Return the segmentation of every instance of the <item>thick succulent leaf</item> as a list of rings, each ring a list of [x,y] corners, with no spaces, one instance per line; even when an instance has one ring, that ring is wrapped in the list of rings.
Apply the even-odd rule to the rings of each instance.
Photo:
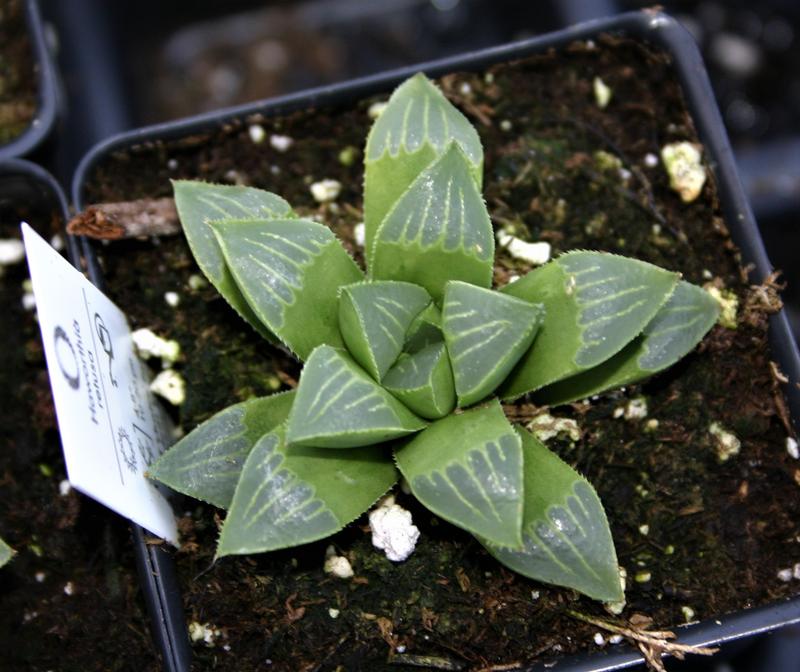
[[[490,553],[502,563],[516,572],[537,580],[571,588],[600,601],[619,601],[623,598],[615,549],[604,510],[598,496],[590,483],[553,453],[527,431],[519,429],[524,457],[524,484],[525,496],[523,530],[524,546],[521,550],[507,547],[479,538]]]
[[[719,303],[703,289],[681,280],[676,287],[673,293],[640,335],[615,356],[603,363],[585,372],[546,387],[535,394],[535,400],[540,403],[552,405],[577,400],[641,380],[671,366],[690,352],[717,321],[719,310]]]
[[[542,304],[537,304],[465,283],[455,281],[447,283],[442,313],[442,327],[452,366],[459,405],[463,407],[477,402],[489,395],[499,386],[522,356],[528,351],[542,322],[544,311]]]
[[[302,359],[306,359],[316,346],[324,343],[336,346],[342,345],[338,322],[338,294],[341,287],[362,280],[363,274],[329,229],[313,221],[298,219],[268,220],[225,220],[211,224],[219,242],[227,264],[244,296],[259,319]]]
[[[441,329],[441,311],[432,301],[412,322],[407,332],[404,348],[405,352],[411,354],[415,353],[433,344],[439,343],[443,342],[444,338]]]
[[[373,378],[380,381],[401,353],[409,326],[421,311],[431,303],[431,296],[421,287],[409,283],[393,281],[359,283],[342,288],[339,305],[339,325],[344,342],[350,354]]]
[[[396,451],[395,460],[413,493],[427,508],[454,524],[503,546],[522,547],[521,531],[523,504],[523,459],[520,438],[506,419],[500,404],[495,400],[489,405],[459,414],[454,414],[437,421]]]
[[[399,199],[383,220],[375,236],[369,274],[375,279],[402,280],[423,286],[437,303],[441,302],[446,281],[454,279],[485,287],[491,286],[494,251],[494,241],[491,224],[485,204],[470,172],[470,164],[459,146],[453,142],[442,156],[421,173]]]
[[[453,376],[447,351],[443,342],[430,345],[412,354],[402,353],[396,364],[388,371],[381,384],[416,414],[427,419],[439,419],[451,412],[455,408],[456,400]]]
[[[246,461],[221,534],[216,556],[264,552],[294,546],[327,537],[341,529],[365,511],[397,481],[397,473],[386,450],[357,448],[339,451],[294,446],[288,447],[284,439],[284,428],[280,427],[264,436],[257,442]]]
[[[545,307],[545,318],[534,344],[500,388],[500,394],[505,398],[514,398],[594,367],[609,359],[639,335],[669,298],[679,279],[678,275],[642,261],[606,253],[579,251],[565,254],[502,289],[503,293],[533,302],[542,302]]]
[[[173,180],[174,197],[182,226],[191,250],[199,267],[209,280],[234,309],[263,335],[271,340],[275,340],[274,336],[256,316],[241,293],[226,264],[217,240],[209,224],[212,220],[260,218],[264,219],[292,217],[291,206],[280,197],[267,191],[249,187],[212,184],[197,181]]]
[[[420,73],[402,83],[393,93],[386,107],[371,128],[366,144],[364,202],[366,249],[370,259],[374,236],[383,219],[400,196],[426,167],[443,153],[451,142],[457,143],[468,159],[473,179],[480,190],[482,178],[483,152],[478,134],[463,114],[449,102],[436,86]]]
[[[174,445],[149,467],[147,476],[167,485],[174,490],[225,509],[229,506],[245,460],[258,439],[286,421],[296,393],[292,391],[253,399],[231,406],[216,414],[198,426]]]
[[[13,549],[4,541],[0,538],[0,567],[4,566],[11,559],[14,554]]]
[[[372,379],[345,351],[327,346],[319,346],[310,356],[301,374],[296,397],[288,421],[287,440],[290,444],[330,448],[348,448],[376,444],[413,433],[425,427],[426,423],[412,413],[399,401]]]

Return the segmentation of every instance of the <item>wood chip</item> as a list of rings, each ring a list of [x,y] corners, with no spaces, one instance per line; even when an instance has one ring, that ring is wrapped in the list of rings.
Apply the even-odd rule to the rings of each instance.
[[[68,234],[81,235],[96,239],[107,240],[174,235],[180,233],[181,227],[173,198],[160,198],[158,199],[142,199],[124,202],[93,204],[71,219],[67,226]]]

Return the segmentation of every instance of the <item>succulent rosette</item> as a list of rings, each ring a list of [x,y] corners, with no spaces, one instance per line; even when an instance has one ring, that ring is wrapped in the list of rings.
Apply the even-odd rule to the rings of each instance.
[[[364,208],[366,273],[360,269],[326,225],[296,216],[288,203],[275,194],[253,188],[180,181],[174,184],[176,202],[187,240],[202,271],[236,311],[268,340],[281,343],[305,363],[296,390],[238,403],[211,417],[171,448],[151,467],[149,475],[178,491],[227,510],[216,556],[265,552],[329,537],[365,512],[403,476],[415,497],[436,515],[469,532],[501,563],[525,576],[574,589],[603,602],[622,599],[615,549],[602,504],[591,484],[525,429],[508,422],[502,403],[529,394],[537,404],[566,403],[640,380],[668,367],[690,352],[718,318],[717,303],[702,289],[681,280],[679,275],[639,260],[593,251],[567,252],[499,290],[492,289],[495,237],[482,195],[483,151],[476,129],[421,73],[400,84],[370,131],[365,150]]]

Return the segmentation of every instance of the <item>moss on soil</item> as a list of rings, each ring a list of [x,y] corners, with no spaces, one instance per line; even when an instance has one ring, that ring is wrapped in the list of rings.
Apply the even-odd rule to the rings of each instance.
[[[36,112],[37,99],[36,74],[30,38],[25,16],[25,3],[21,0],[0,0],[0,145],[8,143],[23,133],[29,126]]]
[[[697,139],[667,57],[633,40],[605,37],[592,46],[581,44],[482,72],[452,74],[439,82],[477,126],[486,150],[485,195],[495,226],[511,228],[521,237],[551,242],[555,253],[576,247],[601,249],[638,257],[681,272],[700,285],[709,277],[736,293],[743,307],[736,331],[716,327],[695,354],[655,380],[592,401],[554,409],[555,416],[575,418],[583,431],[580,441],[552,440],[550,445],[592,480],[606,505],[621,564],[631,576],[646,569],[652,578],[640,583],[629,578],[627,615],[642,611],[664,626],[683,622],[682,607],[690,605],[699,620],[796,594],[797,584],[779,582],[775,572],[800,561],[797,463],[786,454],[783,402],[771,371],[766,336],[767,306],[746,283],[720,212],[713,178],[696,201],[685,205],[669,187],[663,168],[645,159],[670,141]],[[227,558],[210,567],[219,520],[214,510],[187,500],[181,523],[187,544],[177,558],[188,619],[215,625],[221,632],[215,646],[195,646],[198,669],[250,669],[271,659],[271,670],[407,669],[387,661],[392,650],[445,657],[474,670],[488,665],[548,660],[565,653],[595,649],[593,628],[567,617],[568,607],[602,615],[602,607],[567,590],[544,586],[504,570],[469,537],[403,497],[423,535],[411,560],[395,566],[372,549],[364,518],[328,541],[255,557]],[[169,195],[171,177],[242,183],[270,189],[333,228],[360,262],[351,231],[360,218],[362,171],[359,160],[345,166],[337,159],[343,147],[363,147],[372,97],[341,108],[232,122],[210,132],[118,152],[95,167],[86,188],[87,203]],[[229,402],[272,391],[273,375],[291,385],[299,366],[257,338],[210,289],[189,290],[189,277],[198,272],[181,237],[152,242],[130,241],[99,248],[112,296],[138,325],[179,340],[186,358],[179,366],[188,383],[187,401],[175,416],[187,431]],[[716,420],[743,440],[740,454],[720,464],[708,426]],[[322,564],[328,542],[351,559],[357,578],[345,582],[323,575]],[[251,141],[246,125],[258,122],[270,133],[292,136],[295,144],[285,153]],[[325,177],[344,184],[336,204],[314,203],[307,185]],[[529,268],[501,251],[494,270],[499,285]],[[615,410],[642,394],[648,402],[648,418],[632,420],[615,417]],[[595,105],[591,81],[597,75],[615,91],[605,110]],[[523,402],[505,409],[512,418],[525,422],[536,410]],[[171,309],[162,298],[166,291],[179,291],[181,304]],[[623,170],[609,166],[599,151],[619,157]]]

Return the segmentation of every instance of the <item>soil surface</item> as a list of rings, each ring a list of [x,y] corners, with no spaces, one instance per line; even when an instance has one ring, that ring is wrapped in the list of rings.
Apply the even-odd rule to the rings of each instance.
[[[65,487],[66,475],[38,324],[33,309],[23,308],[24,282],[29,278],[26,261],[0,268],[0,384],[3,421],[0,425],[0,535],[17,553],[0,571],[0,646],[3,670],[26,672],[90,672],[158,670],[138,587],[131,542],[127,525],[103,507]],[[0,239],[20,239],[19,222],[23,218],[48,239],[61,227],[61,213],[49,211],[42,201],[32,208],[17,209],[0,197]]]
[[[21,0],[0,0],[0,145],[8,143],[23,133],[29,126],[35,115],[37,107],[37,80],[31,43],[25,16],[25,3]]]
[[[773,287],[749,288],[720,212],[712,178],[696,201],[685,205],[671,189],[657,157],[665,142],[697,139],[667,57],[637,42],[610,37],[480,72],[453,74],[439,83],[478,128],[485,148],[485,195],[494,223],[526,239],[550,241],[555,254],[573,248],[601,249],[641,258],[681,272],[694,283],[712,282],[731,291],[740,300],[735,330],[716,326],[694,354],[649,382],[584,403],[551,409],[554,416],[575,419],[582,433],[579,440],[558,436],[548,444],[591,479],[606,506],[620,561],[628,576],[626,617],[643,613],[661,626],[708,618],[796,594],[800,582],[778,580],[777,572],[800,562],[800,464],[786,452],[788,425],[766,341],[767,315],[776,305]],[[596,649],[595,628],[573,620],[567,610],[607,617],[601,606],[570,591],[539,584],[503,569],[467,534],[443,522],[400,493],[422,534],[417,550],[404,564],[392,564],[372,548],[364,517],[328,541],[275,553],[212,562],[221,512],[188,499],[181,502],[184,549],[176,556],[188,618],[213,631],[194,647],[197,669],[354,670],[402,670],[426,655],[437,669],[471,669],[550,660],[566,653]],[[363,257],[351,234],[361,216],[361,154],[370,122],[367,111],[373,97],[341,108],[303,111],[279,118],[253,118],[181,139],[144,145],[109,156],[95,167],[86,188],[86,203],[170,195],[169,178],[195,178],[269,188],[334,229],[360,263]],[[126,241],[98,248],[112,295],[135,324],[180,341],[184,356],[178,367],[188,383],[186,402],[172,413],[186,431],[230,403],[294,384],[300,367],[258,338],[209,287],[191,289],[198,271],[181,236],[153,241]],[[349,557],[357,575],[351,580],[332,579],[321,571],[328,543]],[[709,426],[716,421],[742,441],[739,453],[722,462]],[[309,184],[326,177],[343,184],[337,203],[319,206],[310,196]],[[500,251],[494,269],[498,286],[529,268]],[[602,110],[594,100],[592,82],[597,75],[614,91],[610,104]],[[539,411],[524,401],[505,407],[510,418],[525,423]],[[620,409],[639,396],[646,400],[648,416],[626,419]],[[281,153],[268,142],[271,133],[292,137],[293,145]],[[268,138],[256,145],[247,128],[258,122]],[[177,308],[166,304],[163,294],[175,291],[181,298]]]

